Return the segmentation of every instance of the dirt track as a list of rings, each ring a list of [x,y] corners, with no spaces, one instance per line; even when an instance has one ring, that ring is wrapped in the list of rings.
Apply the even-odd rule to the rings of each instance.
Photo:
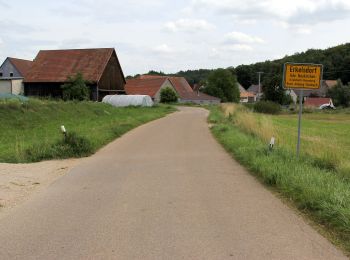
[[[345,256],[309,226],[305,222],[260,184],[226,153],[211,135],[206,122],[207,111],[197,108],[183,108],[180,112],[137,128],[106,147],[38,194],[0,220],[0,259],[265,259],[345,259]]]

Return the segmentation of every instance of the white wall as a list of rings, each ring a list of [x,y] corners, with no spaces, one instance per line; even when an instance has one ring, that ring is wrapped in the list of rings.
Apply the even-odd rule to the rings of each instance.
[[[12,94],[21,95],[23,95],[24,94],[23,79],[13,79],[12,82]]]
[[[0,80],[0,94],[11,94],[11,80]]]
[[[3,79],[5,80],[0,80],[0,94],[9,94],[22,95],[24,94],[23,79]]]
[[[160,88],[154,97],[154,102],[159,103],[160,101],[160,94],[161,90],[168,87],[173,89],[176,93],[176,91],[171,82],[167,79]]]

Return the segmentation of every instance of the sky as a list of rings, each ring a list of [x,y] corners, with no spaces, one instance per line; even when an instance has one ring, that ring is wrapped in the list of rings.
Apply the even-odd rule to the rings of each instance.
[[[111,47],[115,48],[125,75],[141,74],[153,70],[173,73],[182,70],[205,68],[223,68],[279,58],[312,48],[322,49],[350,42],[350,0],[216,0],[180,0],[174,1],[162,0],[105,0],[95,1],[89,0],[61,1],[33,0],[0,0],[0,60],[10,57],[34,59],[39,50],[50,49],[93,48]]]

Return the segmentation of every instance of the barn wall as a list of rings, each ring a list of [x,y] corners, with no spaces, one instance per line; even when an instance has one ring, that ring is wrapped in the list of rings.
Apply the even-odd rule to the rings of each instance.
[[[12,82],[12,94],[21,95],[25,94],[24,93],[23,79],[13,79]]]
[[[24,83],[24,92],[26,96],[35,96],[46,97],[61,98],[62,96],[62,92],[61,87],[62,83]]]
[[[11,80],[0,80],[0,94],[11,94]]]
[[[18,71],[12,64],[9,60],[10,59],[6,59],[2,65],[1,64],[0,70],[3,74],[2,78],[9,78],[11,72],[13,73],[13,77],[16,78],[22,77],[22,76]]]
[[[106,67],[98,84],[99,89],[104,90],[108,90],[115,91],[115,94],[117,90],[122,91],[124,91],[124,88],[125,84],[123,75],[120,68],[118,60],[115,54],[113,54],[110,59]]]
[[[36,96],[45,97],[62,98],[63,96],[61,86],[61,85],[65,83],[24,83],[24,94],[27,96]],[[96,88],[96,84],[89,85],[90,89],[90,99],[94,101],[98,100],[97,99]]]

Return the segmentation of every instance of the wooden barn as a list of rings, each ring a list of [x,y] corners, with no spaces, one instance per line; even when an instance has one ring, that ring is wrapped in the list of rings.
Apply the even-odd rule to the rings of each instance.
[[[32,65],[25,78],[24,83],[24,91],[26,96],[47,96],[60,98],[62,95],[61,85],[65,83],[69,76],[73,76],[78,73],[82,73],[84,79],[88,81],[91,89],[91,100],[97,101],[101,101],[105,95],[124,94],[125,78],[116,53],[113,48],[101,48],[97,49],[82,49],[60,50],[41,50],[34,60]]]

